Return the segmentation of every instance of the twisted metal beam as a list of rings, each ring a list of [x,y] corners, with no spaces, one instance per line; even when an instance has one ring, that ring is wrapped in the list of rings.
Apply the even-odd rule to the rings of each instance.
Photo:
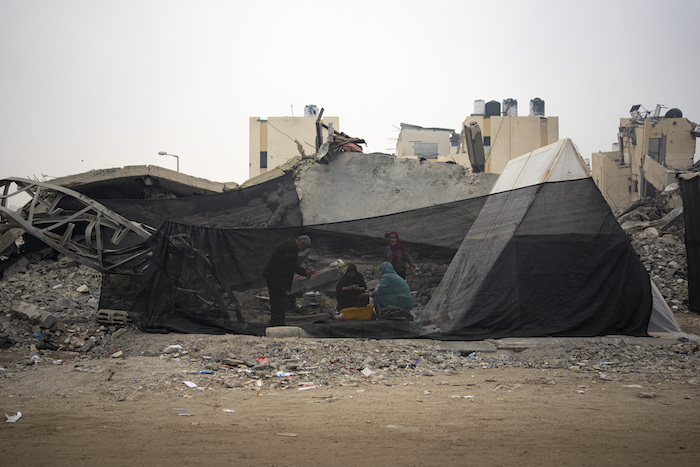
[[[141,275],[147,266],[151,251],[147,241],[155,230],[153,227],[130,221],[88,197],[67,188],[49,183],[19,178],[7,178],[0,181],[2,192],[0,196],[0,232],[19,227],[31,235],[39,239],[52,248],[81,263],[102,272]],[[13,198],[20,203],[26,194],[32,199],[16,212],[8,208],[8,201]]]

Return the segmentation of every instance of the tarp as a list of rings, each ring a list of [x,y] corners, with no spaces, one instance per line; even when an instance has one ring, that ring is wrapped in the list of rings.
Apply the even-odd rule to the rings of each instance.
[[[679,176],[679,184],[684,206],[685,236],[687,259],[689,306],[690,311],[700,314],[700,216],[697,215],[700,213],[700,173],[694,173],[690,174],[684,174]]]
[[[680,333],[680,329],[665,301],[650,279],[626,234],[621,228],[591,177],[583,160],[571,140],[565,139],[524,155],[509,162],[427,306],[425,312],[438,326],[437,335],[460,338],[561,336],[595,336],[613,334],[645,336],[649,333]]]
[[[649,277],[626,235],[617,222],[591,178],[579,180],[541,184],[491,195],[471,229],[424,312],[439,326],[439,334],[466,338],[560,336],[597,336],[611,334],[645,336],[651,312],[652,298]]]

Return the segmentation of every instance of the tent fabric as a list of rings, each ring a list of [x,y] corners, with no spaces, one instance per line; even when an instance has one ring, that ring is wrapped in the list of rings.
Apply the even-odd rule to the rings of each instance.
[[[362,255],[376,251],[379,266],[386,245],[385,232],[396,230],[401,231],[402,239],[412,251],[434,259],[449,262],[464,238],[486,200],[485,196],[441,205],[372,218],[303,227],[305,233],[311,233],[314,250],[324,247],[336,257],[348,259],[345,254],[355,252]],[[270,244],[280,238],[300,232],[301,226],[289,226],[277,228],[253,229],[219,227],[215,221],[213,226],[196,225],[174,221],[163,225],[160,231],[153,235],[151,242],[154,252],[166,247],[170,236],[184,233],[191,229],[193,233],[190,237],[197,240],[197,248],[214,257],[223,257],[234,254],[243,257],[239,261],[250,265],[244,270],[252,274],[247,280],[257,287],[265,287],[264,281],[258,276],[260,259],[266,260],[269,254]],[[125,305],[125,299],[134,300],[142,279],[125,281],[123,276],[115,274],[103,274],[102,288],[99,307],[111,309],[130,309],[132,301]],[[244,240],[240,245],[248,245],[255,250],[254,254],[243,248],[228,248],[222,253],[217,250],[217,243],[209,240],[210,236],[220,235],[225,236],[222,232],[228,232],[232,238],[240,235]],[[169,200],[173,204],[183,204],[183,213],[188,210],[187,204],[196,200]],[[156,255],[148,271],[160,268],[164,262],[156,262]],[[178,254],[177,250],[174,257],[166,257],[162,261],[174,261]],[[325,245],[319,244],[319,235],[325,238]],[[146,281],[161,280],[147,275]],[[230,245],[239,245],[235,240],[231,240]],[[250,244],[250,238],[260,240]],[[169,229],[175,229],[174,224],[180,224],[174,232]],[[228,210],[233,211],[233,207],[229,205]]]
[[[299,200],[294,182],[294,174],[290,172],[271,180],[241,189],[215,194],[166,199],[146,199],[142,200],[124,199],[115,199],[97,200],[103,205],[132,221],[141,223],[157,228],[167,220],[195,225],[222,228],[271,228],[300,226],[303,222],[303,217],[299,207]],[[271,193],[275,193],[277,197],[270,197]]]
[[[566,138],[513,159],[509,162],[491,190],[491,194],[531,186],[550,181],[558,181],[573,180],[590,177],[588,168],[570,139]]]
[[[235,292],[265,287],[262,271],[274,246],[283,240],[305,234],[311,236],[313,249],[329,254],[355,250],[368,259],[375,252],[377,264],[380,264],[386,241],[383,237],[373,238],[342,234],[323,230],[322,226],[269,229],[219,229],[165,221],[151,239],[152,258],[129,313],[132,320],[141,330],[149,332],[214,333],[224,332],[254,334],[261,333],[261,323],[246,321]],[[344,329],[355,329],[360,335],[381,335],[385,337],[406,337],[405,325],[397,325],[393,334],[384,328],[393,329],[391,324],[371,323],[355,326],[332,322],[317,326],[310,326],[311,332],[346,336],[347,331],[329,332],[330,327],[338,326]],[[408,244],[417,253],[450,260],[455,250],[417,244]]]
[[[491,195],[448,269],[425,311],[438,327],[440,334],[465,338],[560,336],[596,336],[610,334],[646,336],[653,298],[649,277],[626,235],[617,222],[591,178],[536,185]]]
[[[696,214],[700,212],[700,173],[692,173],[678,176],[681,195],[683,200],[685,229],[685,239],[687,259],[688,282],[689,310],[695,313],[700,313],[700,217]]]

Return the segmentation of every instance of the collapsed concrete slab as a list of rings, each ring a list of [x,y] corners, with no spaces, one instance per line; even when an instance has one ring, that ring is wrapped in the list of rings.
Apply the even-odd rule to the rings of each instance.
[[[299,196],[299,203],[304,219],[304,225],[322,224],[380,216],[487,195],[498,177],[497,174],[472,174],[464,167],[456,164],[436,163],[388,156],[341,152],[327,164],[303,163],[298,166],[295,185]]]
[[[235,182],[220,183],[196,177],[157,166],[146,165],[92,170],[84,173],[52,179],[50,183],[74,190],[94,199],[151,199],[174,198],[219,193],[240,188]]]

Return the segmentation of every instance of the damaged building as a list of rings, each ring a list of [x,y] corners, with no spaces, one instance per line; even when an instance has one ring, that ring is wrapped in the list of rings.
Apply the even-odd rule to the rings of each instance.
[[[319,110],[316,105],[306,105],[304,111],[304,115],[300,117],[269,117],[265,119],[258,117],[249,117],[249,178],[253,178],[284,164],[294,157],[307,154],[311,155],[316,153],[316,148],[320,145],[319,140],[324,141],[328,138],[329,125],[337,131],[339,127],[339,117],[323,117],[323,109]]]
[[[658,192],[664,191],[666,187],[675,182],[677,173],[687,171],[692,168],[696,147],[696,139],[700,134],[700,129],[697,124],[684,117],[681,109],[671,108],[662,115],[663,106],[657,105],[654,111],[647,111],[640,105],[634,105],[630,111],[630,117],[621,118],[616,142],[611,151],[592,153],[591,169],[593,177],[606,200],[613,210],[619,210],[642,198],[653,197]]]

